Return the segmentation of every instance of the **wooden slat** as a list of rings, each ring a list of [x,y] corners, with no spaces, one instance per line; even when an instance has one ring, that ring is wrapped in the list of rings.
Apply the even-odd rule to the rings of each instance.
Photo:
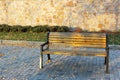
[[[61,36],[62,37],[74,37],[72,38],[76,37],[74,38],[85,37],[101,37],[101,38],[106,36],[104,35],[100,35],[96,36],[90,35],[86,36],[88,35],[48,35],[52,37],[57,37]],[[78,34],[79,34],[79,33],[78,32]]]
[[[102,36],[106,36],[106,34],[102,33],[92,33],[94,34],[86,33],[77,33],[65,32],[50,32],[50,34],[48,35],[52,36],[50,35],[55,36],[70,36],[68,37],[73,36],[85,36],[83,37],[88,36],[96,36],[97,38],[97,36],[101,37]]]
[[[106,42],[102,41],[104,42],[100,41],[102,42],[94,41],[77,41],[73,40],[75,41],[70,41],[58,40],[51,40],[48,42],[53,43],[68,43],[73,44],[71,43],[78,44],[106,44]]]
[[[94,45],[86,44],[73,44],[75,43],[71,44],[68,43],[64,44],[66,43],[61,44],[63,43],[59,44],[59,46],[62,45],[68,46],[79,47],[85,47],[98,48],[106,48],[106,45],[98,45],[94,44],[96,45],[92,44]],[[58,44],[53,44],[54,46]],[[53,43],[49,44],[52,45],[52,44]]]
[[[78,44],[78,45],[82,44],[86,45],[85,44],[93,45],[94,44],[98,45],[96,44],[101,45],[106,45],[106,43],[104,43],[98,42],[100,43],[96,42],[80,42],[68,41],[69,42],[65,41],[50,41],[50,43],[59,43],[72,44]]]
[[[95,42],[102,43],[106,43],[106,40],[102,40],[101,38],[101,40],[95,39],[89,39],[91,40],[85,39],[64,39],[52,38],[54,39],[49,39],[49,41],[60,41],[69,42],[67,41],[74,42]]]
[[[59,39],[72,40],[76,39],[79,40],[106,40],[106,38],[96,37],[82,37],[78,38],[68,37],[63,37],[65,38],[58,36],[60,37],[49,37],[49,39]]]
[[[87,40],[92,39],[101,39],[106,40],[106,37],[94,37],[90,36],[86,37],[79,37],[73,36],[75,37],[67,36],[49,36],[49,39],[55,39],[53,38],[64,39],[89,39]]]
[[[88,51],[78,50],[63,50],[51,49],[53,50],[45,51],[44,50],[43,54],[57,54],[64,55],[77,56],[77,55],[84,56],[100,56],[105,57],[107,55],[105,51],[94,51],[96,50],[92,51]]]
[[[70,45],[78,47],[85,47],[98,48],[106,48],[106,45],[83,45],[85,44],[81,45],[75,44],[70,44]]]

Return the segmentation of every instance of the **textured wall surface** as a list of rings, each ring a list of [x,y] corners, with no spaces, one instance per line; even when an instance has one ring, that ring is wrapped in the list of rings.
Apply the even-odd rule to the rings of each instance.
[[[114,31],[120,29],[120,0],[28,0],[0,0],[0,24],[19,25],[33,25],[31,26],[40,25],[48,25],[52,26],[53,25],[57,25],[61,26],[63,25],[71,27],[79,27],[83,29],[84,30],[94,31],[105,30],[110,30]]]

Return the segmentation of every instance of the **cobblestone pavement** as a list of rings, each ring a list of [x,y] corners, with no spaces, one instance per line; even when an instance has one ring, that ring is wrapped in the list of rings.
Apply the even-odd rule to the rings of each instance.
[[[9,46],[1,45],[0,48],[0,54],[4,54],[4,56],[0,57],[0,80],[120,80],[120,50],[114,50],[110,49],[110,64],[109,62],[110,68],[110,74],[105,74],[105,71],[104,58],[100,57],[88,57],[78,56],[80,57],[72,56],[64,56],[52,55],[52,62],[47,64],[45,63],[44,64],[44,68],[40,70],[39,67],[39,48],[22,47],[14,46]],[[45,62],[46,60],[47,58],[45,54],[44,57]]]

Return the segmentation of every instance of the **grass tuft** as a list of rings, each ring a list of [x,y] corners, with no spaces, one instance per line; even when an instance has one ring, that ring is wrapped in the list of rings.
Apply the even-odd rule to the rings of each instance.
[[[38,33],[24,32],[26,33],[20,32],[0,32],[0,39],[5,40],[19,40],[32,41],[45,41],[46,39],[46,33]]]

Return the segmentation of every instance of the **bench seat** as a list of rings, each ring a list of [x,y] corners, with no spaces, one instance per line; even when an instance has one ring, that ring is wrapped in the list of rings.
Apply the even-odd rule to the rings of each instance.
[[[104,50],[94,50],[96,49],[92,50],[76,50],[72,49],[74,50],[64,49],[51,49],[43,51],[43,54],[57,54],[62,55],[75,56],[98,56],[105,57],[106,55],[106,51]]]

